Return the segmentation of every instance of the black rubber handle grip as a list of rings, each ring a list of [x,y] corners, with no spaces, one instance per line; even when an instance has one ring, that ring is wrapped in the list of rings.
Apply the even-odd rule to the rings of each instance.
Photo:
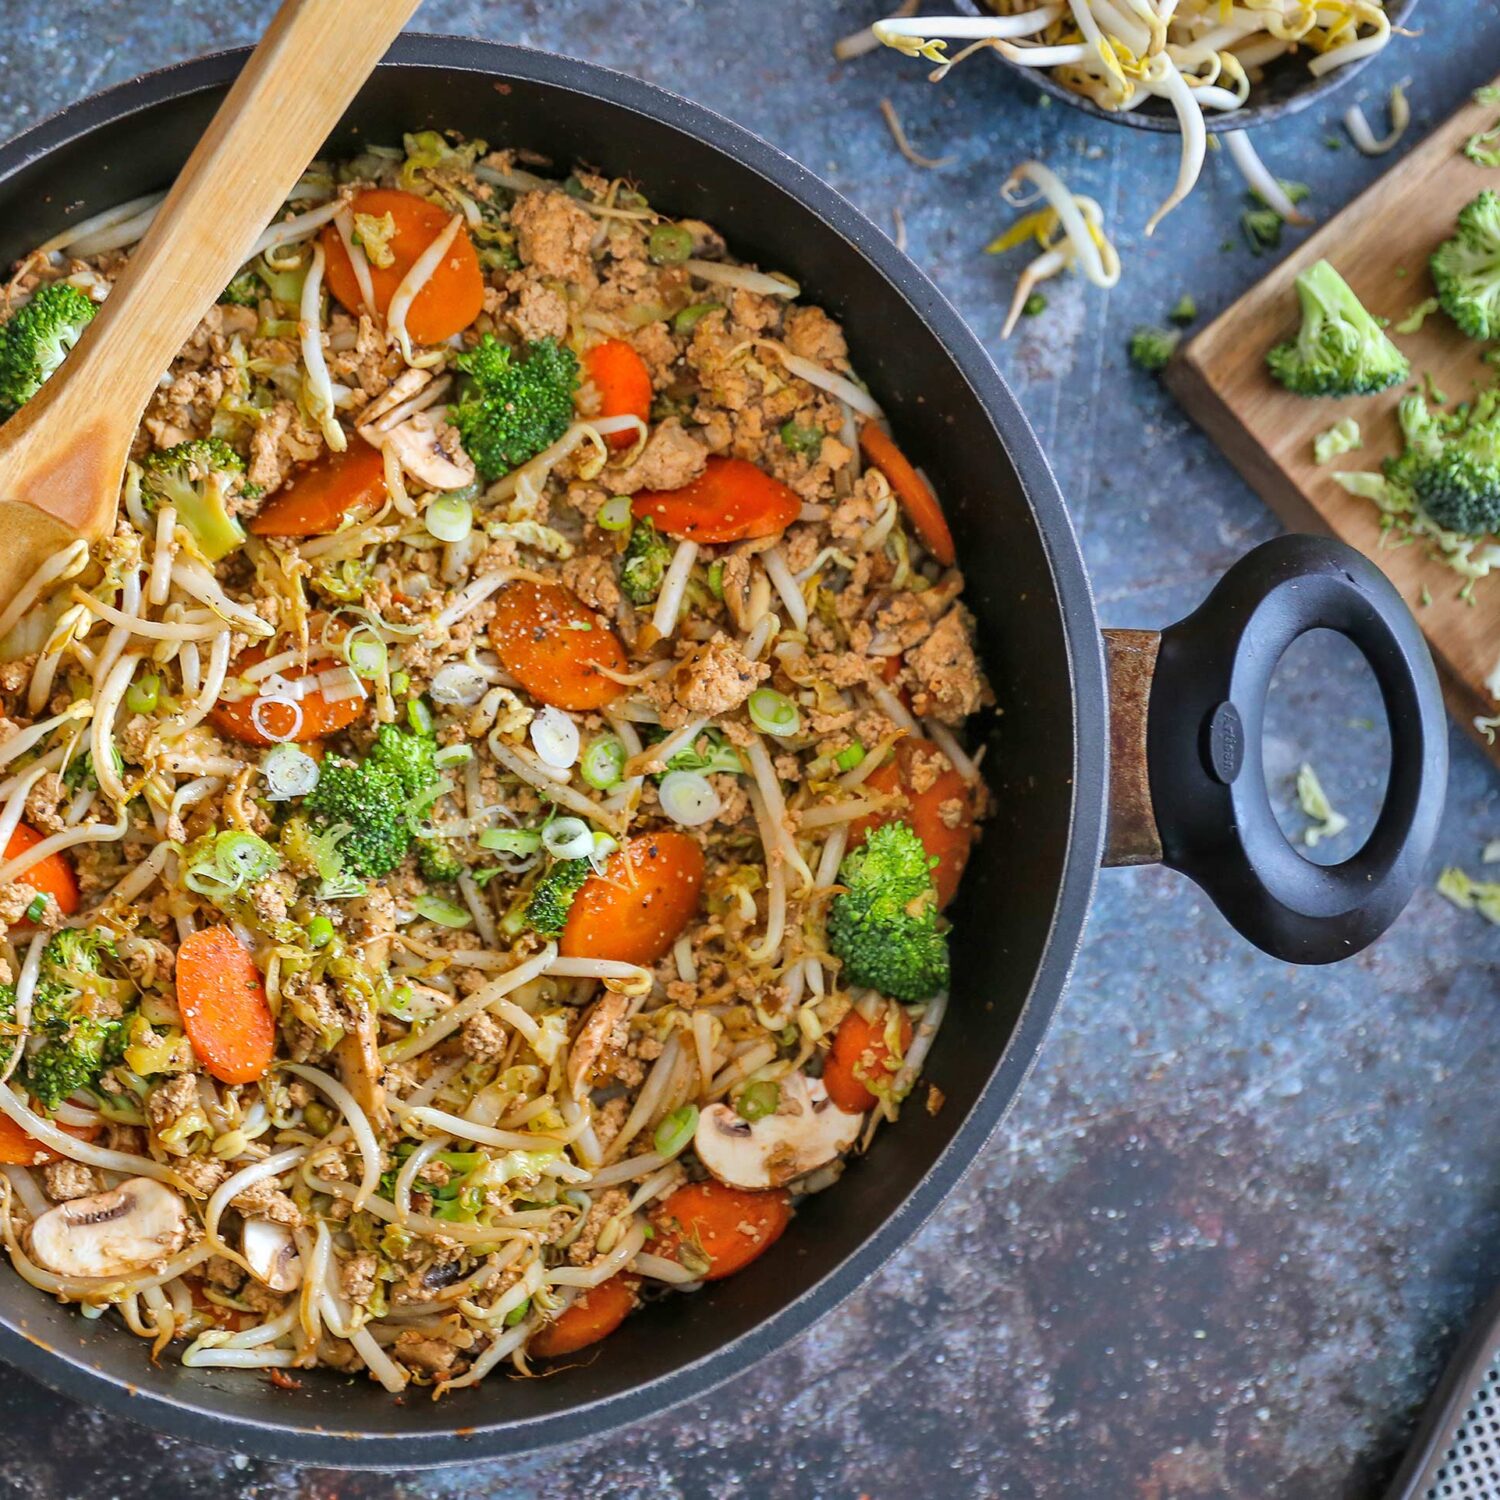
[[[1147,735],[1150,782],[1165,863],[1195,879],[1242,935],[1273,956],[1304,964],[1329,963],[1357,952],[1378,937],[1405,907],[1419,883],[1439,825],[1447,777],[1447,728],[1439,686],[1427,646],[1409,610],[1386,577],[1357,551],[1330,538],[1284,535],[1258,547],[1231,568],[1197,611],[1163,632],[1150,698]],[[1282,834],[1270,801],[1263,768],[1263,723],[1272,673],[1288,646],[1317,627],[1345,635],[1364,654],[1379,685],[1390,727],[1391,769],[1385,802],[1366,845],[1338,866],[1319,866],[1305,859]]]

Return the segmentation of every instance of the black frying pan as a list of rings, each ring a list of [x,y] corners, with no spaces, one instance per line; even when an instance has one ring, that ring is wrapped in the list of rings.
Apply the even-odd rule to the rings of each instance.
[[[186,1370],[110,1323],[90,1323],[0,1270],[0,1355],[67,1394],[192,1439],[324,1465],[422,1465],[514,1452],[598,1433],[704,1391],[785,1343],[847,1295],[907,1241],[989,1138],[1032,1063],[1074,959],[1099,863],[1160,859],[1193,875],[1249,939],[1287,959],[1323,963],[1358,950],[1381,933],[1411,896],[1437,827],[1446,777],[1446,725],[1427,648],[1392,587],[1354,552],[1323,539],[1280,538],[1235,566],[1199,612],[1159,637],[1134,631],[1111,637],[1114,720],[1104,650],[1079,552],[1055,483],[1020,410],[978,342],[925,276],[858,212],[788,157],[705,109],[610,71],[510,47],[447,38],[406,37],[364,89],[329,149],[338,154],[432,125],[637,177],[653,205],[714,222],[741,256],[790,272],[846,326],[855,364],[890,413],[903,446],[935,479],[952,521],[1001,714],[990,724],[986,770],[996,803],[955,908],[954,1003],[926,1070],[947,1098],[936,1118],[914,1107],[835,1188],[808,1201],[777,1248],[738,1277],[633,1316],[589,1361],[541,1380],[493,1379],[435,1404],[419,1393],[400,1403],[372,1384],[310,1371],[298,1392],[275,1389],[258,1373]],[[1269,676],[1287,643],[1317,625],[1348,633],[1371,660],[1392,722],[1392,770],[1385,808],[1364,850],[1332,870],[1307,865],[1276,830],[1260,760],[1261,718]],[[0,149],[0,260],[10,261],[69,221],[168,184],[203,130],[245,54],[235,52],[157,73],[76,105]]]

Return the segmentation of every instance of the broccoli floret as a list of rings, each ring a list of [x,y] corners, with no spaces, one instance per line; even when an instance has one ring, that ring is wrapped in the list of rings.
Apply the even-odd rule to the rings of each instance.
[[[1468,337],[1484,340],[1500,337],[1500,195],[1488,188],[1467,204],[1458,216],[1456,236],[1444,242],[1430,257],[1430,267],[1441,306]]]
[[[1405,441],[1405,452],[1384,464],[1387,480],[1409,489],[1428,518],[1440,528],[1470,537],[1500,532],[1500,397],[1493,390],[1482,395],[1472,408],[1450,414],[1434,413],[1420,394],[1412,393],[1401,400],[1399,414]]]
[[[534,885],[525,912],[524,920],[528,926],[544,938],[556,938],[563,932],[575,894],[591,873],[592,867],[588,858],[559,861]]]
[[[256,270],[248,267],[241,270],[231,281],[220,294],[218,300],[219,304],[257,308],[261,299],[268,295],[269,288]]]
[[[348,829],[336,845],[344,874],[371,879],[389,874],[404,860],[413,839],[406,812],[409,800],[400,773],[371,756],[359,763],[341,758],[325,759],[317,785],[305,800],[304,807],[318,828],[329,831],[341,825]]]
[[[438,838],[418,839],[418,869],[423,878],[429,882],[446,883],[456,881],[468,868],[452,850],[448,843]]]
[[[98,780],[94,769],[91,751],[84,751],[69,763],[62,773],[64,784],[71,790],[76,791],[85,786],[91,789],[98,789]],[[118,747],[111,741],[109,747],[111,761],[117,775],[123,775],[124,761]]]
[[[430,736],[404,730],[391,724],[380,726],[368,757],[377,764],[387,768],[399,778],[408,801],[419,797],[439,781],[440,777],[434,762],[436,743]]]
[[[95,1085],[103,1069],[117,1061],[126,1031],[121,1017],[107,1013],[102,1002],[118,1001],[132,993],[132,985],[107,975],[103,960],[114,953],[114,941],[107,933],[86,929],[65,929],[52,937],[45,948],[32,999],[27,1050],[16,1071],[26,1090],[50,1111],[80,1088]],[[0,986],[0,1029],[13,1029],[16,1018],[16,994],[14,985]],[[8,1062],[11,1040],[0,1045],[0,1064]]]
[[[652,602],[658,595],[667,569],[675,550],[671,541],[659,533],[651,519],[643,518],[633,526],[621,564],[620,582],[621,590],[634,605],[643,606]]]
[[[909,825],[895,821],[874,830],[863,845],[847,855],[839,868],[839,883],[847,888],[830,905],[826,929],[830,950],[843,960],[845,978],[850,984],[868,986],[893,999],[908,1002],[926,1000],[948,985],[949,957],[946,933],[938,927],[937,898],[930,872],[934,863]]]
[[[41,287],[27,303],[0,328],[0,412],[8,416],[32,397],[61,364],[95,314],[96,306],[85,293],[66,283],[58,282]]]
[[[1321,260],[1297,277],[1296,286],[1302,311],[1302,326],[1296,339],[1274,347],[1266,358],[1272,376],[1290,391],[1306,397],[1372,394],[1407,379],[1410,365],[1330,263]]]
[[[243,480],[244,465],[238,454],[219,438],[195,439],[154,453],[146,461],[142,482],[143,495],[150,507],[169,503],[176,507],[179,522],[186,528],[205,557],[216,562],[243,543],[246,534],[228,510],[226,502]]]
[[[1150,373],[1157,373],[1165,367],[1181,339],[1181,332],[1148,326],[1141,326],[1134,329],[1129,342],[1129,357],[1137,367]]]
[[[453,364],[468,376],[458,401],[448,407],[448,416],[482,477],[492,482],[530,459],[561,437],[574,417],[573,394],[580,381],[577,355],[551,338],[530,342],[523,360],[516,361],[511,350],[486,333],[477,346],[456,357]]]

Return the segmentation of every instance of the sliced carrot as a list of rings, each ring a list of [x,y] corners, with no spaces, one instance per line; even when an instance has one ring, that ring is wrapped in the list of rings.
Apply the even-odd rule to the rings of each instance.
[[[836,1032],[822,1077],[829,1096],[837,1107],[849,1113],[863,1113],[875,1107],[878,1099],[865,1084],[866,1079],[895,1076],[885,1065],[891,1051],[886,1043],[884,1017],[873,1025],[856,1011],[850,1011]],[[903,1012],[900,1017],[900,1052],[904,1056],[914,1034],[911,1022]]]
[[[880,470],[890,484],[908,518],[929,552],[946,568],[956,562],[956,551],[949,527],[938,500],[930,487],[881,427],[868,418],[859,429],[859,442],[866,459]]]
[[[678,1259],[677,1251],[686,1244],[709,1263],[703,1279],[716,1280],[735,1273],[754,1260],[779,1238],[791,1220],[790,1196],[784,1191],[747,1191],[712,1180],[684,1185],[665,1198],[654,1216],[660,1233],[651,1250],[664,1258]]]
[[[501,661],[531,695],[542,702],[571,711],[597,709],[625,692],[625,688],[599,669],[625,672],[627,664],[624,648],[604,617],[586,607],[572,591],[556,583],[520,580],[508,585],[500,594],[489,630],[491,642]]]
[[[73,868],[64,854],[54,851],[17,877],[18,881],[54,898],[64,915],[72,915],[79,906],[80,894]],[[30,850],[43,840],[43,835],[27,824],[19,823],[6,843],[2,858],[7,862]]]
[[[651,376],[645,363],[632,347],[622,340],[608,340],[589,349],[583,358],[587,376],[600,397],[599,417],[633,415],[646,422],[649,418],[653,394]],[[633,429],[607,435],[606,441],[612,448],[624,448],[632,445],[639,435]]]
[[[939,861],[932,873],[940,905],[946,905],[956,892],[973,842],[974,812],[970,788],[950,765],[941,771],[923,792],[912,789],[917,758],[940,754],[936,747],[926,740],[907,738],[897,744],[895,754],[867,777],[863,785],[876,794],[900,794],[905,802],[859,820],[850,826],[851,843],[858,843],[874,828],[893,821],[905,821],[917,835],[929,854]],[[950,827],[943,817],[943,806],[956,802],[960,805],[956,822]]]
[[[356,436],[344,453],[328,455],[296,471],[291,479],[248,524],[249,531],[257,536],[298,538],[323,535],[336,531],[347,518],[377,512],[387,498],[383,453]]]
[[[475,248],[467,232],[460,229],[443,259],[412,300],[404,322],[413,341],[425,344],[441,343],[471,325],[482,308],[485,285]],[[453,212],[416,195],[395,189],[372,189],[352,199],[352,212],[380,219],[390,213],[396,229],[386,242],[394,258],[388,266],[368,262],[376,312],[383,318],[397,289],[416,261],[449,225]],[[337,227],[331,223],[322,231],[326,282],[333,296],[350,312],[358,315],[362,306],[359,283]]]
[[[603,875],[589,875],[575,896],[559,943],[562,956],[603,958],[645,966],[653,964],[669,950],[697,910],[704,873],[704,857],[700,846],[686,834],[667,830],[633,837],[607,861]]]
[[[0,1163],[24,1166],[40,1166],[63,1159],[60,1152],[28,1135],[23,1128],[6,1115],[0,1115]],[[101,1128],[97,1125],[76,1127],[54,1122],[64,1132],[81,1140],[92,1140]]]
[[[229,1084],[253,1083],[263,1075],[274,1057],[276,1030],[261,976],[253,958],[229,926],[217,925],[190,933],[179,946],[176,967],[177,1001],[187,1036],[197,1057],[214,1077]]]
[[[636,519],[651,518],[659,529],[674,538],[712,544],[731,542],[777,534],[797,519],[801,506],[799,495],[746,459],[710,457],[703,474],[688,484],[672,491],[642,491],[635,495],[631,510]]]
[[[290,741],[300,743],[316,741],[332,735],[361,718],[367,706],[367,699],[358,695],[330,701],[316,688],[297,700],[302,716],[299,724],[294,710],[278,699],[260,712],[261,720],[269,734],[256,725],[254,717],[257,696],[218,701],[208,718],[219,732],[243,744],[264,746],[283,741],[291,730]],[[251,647],[239,657],[230,672],[231,677],[264,659],[265,653],[260,647]],[[314,671],[313,666],[285,668],[280,675],[294,682]],[[317,670],[328,670],[329,662],[318,663]]]
[[[635,1292],[640,1280],[638,1276],[622,1271],[595,1287],[585,1290],[553,1321],[532,1337],[528,1345],[528,1352],[542,1358],[554,1358],[573,1353],[603,1339],[616,1330],[636,1305]]]

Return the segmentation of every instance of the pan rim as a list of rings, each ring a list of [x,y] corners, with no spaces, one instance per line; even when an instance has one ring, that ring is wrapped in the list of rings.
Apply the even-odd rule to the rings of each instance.
[[[1034,1064],[1077,956],[1103,849],[1107,753],[1107,705],[1102,641],[1084,563],[1058,485],[1019,404],[977,338],[932,281],[860,211],[787,154],[711,109],[612,69],[524,47],[447,35],[406,33],[379,67],[440,69],[579,92],[689,135],[747,168],[848,242],[914,310],[942,345],[990,421],[1031,507],[1057,596],[1074,714],[1070,832],[1044,949],[1012,1035],[967,1116],[908,1197],[853,1253],[762,1323],[700,1358],[637,1386],[550,1415],[520,1420],[454,1406],[463,1432],[346,1431],[291,1422],[273,1423],[214,1410],[200,1394],[151,1388],[149,1366],[135,1382],[90,1364],[83,1353],[51,1347],[0,1317],[0,1358],[68,1397],[188,1440],[277,1460],[355,1468],[415,1469],[525,1453],[607,1433],[706,1394],[790,1343],[860,1287],[904,1247],[954,1188],[999,1126]],[[0,148],[0,182],[69,143],[175,99],[228,86],[250,51],[241,48],[217,52],[141,75],[58,110]]]

